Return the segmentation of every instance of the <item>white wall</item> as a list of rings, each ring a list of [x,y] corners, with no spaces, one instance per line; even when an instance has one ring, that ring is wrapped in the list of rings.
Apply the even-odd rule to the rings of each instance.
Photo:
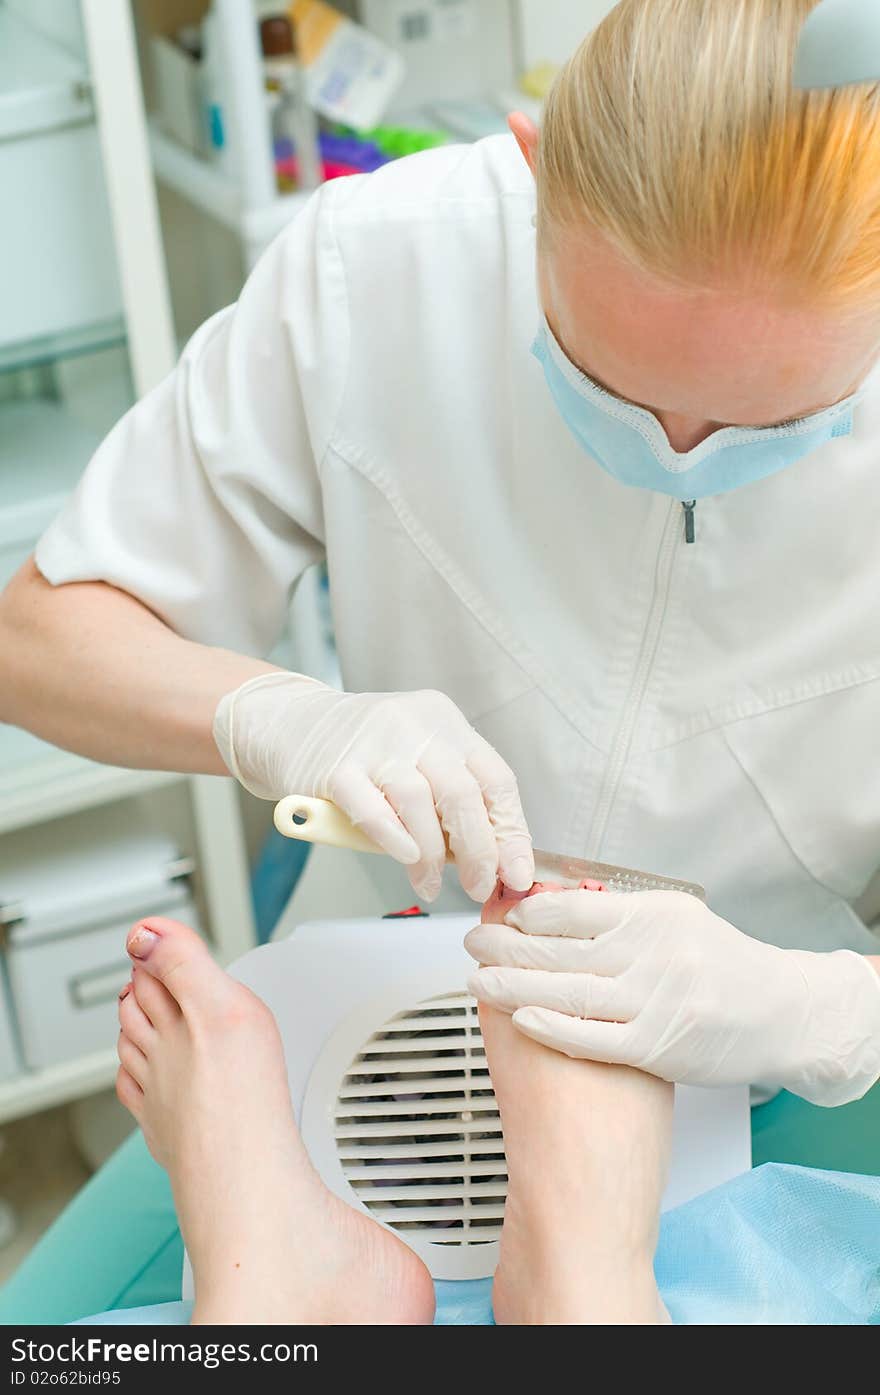
[[[500,89],[509,89],[515,80],[515,61],[509,0],[360,0],[358,11],[362,23],[402,55],[406,66],[404,81],[395,96],[390,118],[401,117],[438,101],[467,101]],[[414,35],[408,24],[418,19],[422,24]]]
[[[614,0],[518,0],[520,9],[523,55],[527,67],[539,62],[549,61],[559,63],[567,59],[585,36],[614,6]]]

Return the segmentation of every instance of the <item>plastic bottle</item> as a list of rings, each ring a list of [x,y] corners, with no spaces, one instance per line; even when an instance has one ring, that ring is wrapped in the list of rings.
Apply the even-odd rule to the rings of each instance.
[[[287,16],[279,14],[267,17],[261,22],[260,31],[265,73],[269,90],[278,94],[274,115],[273,134],[276,142],[292,144],[296,156],[297,186],[302,189],[313,189],[323,181],[323,168],[320,154],[317,119],[307,100],[305,74],[297,59],[294,27]]]
[[[201,88],[206,150],[209,157],[225,167],[229,167],[229,151],[223,113],[223,67],[220,50],[219,33],[214,11],[210,9],[201,23]]]

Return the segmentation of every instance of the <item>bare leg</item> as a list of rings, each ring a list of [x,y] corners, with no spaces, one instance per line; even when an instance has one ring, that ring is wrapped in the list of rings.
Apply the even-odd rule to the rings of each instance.
[[[156,918],[133,930],[128,943],[134,965],[132,987],[121,999],[118,1095],[140,1123],[153,1156],[169,1171],[181,1228],[194,1269],[196,1292],[194,1323],[421,1324],[433,1321],[434,1287],[423,1263],[394,1236],[332,1195],[313,1169],[297,1131],[290,1103],[282,1046],[273,1017],[261,1001],[215,965],[199,937],[181,924]]]
[[[673,1088],[656,1078],[630,1068],[573,1060],[519,1034],[506,1014],[481,1005],[480,1017],[491,1075],[502,1118],[509,1176],[509,1190],[493,1297],[496,1321],[501,1324],[655,1324],[669,1321],[653,1279],[653,1262],[671,1133]],[[502,918],[507,908],[489,902],[483,919]]]

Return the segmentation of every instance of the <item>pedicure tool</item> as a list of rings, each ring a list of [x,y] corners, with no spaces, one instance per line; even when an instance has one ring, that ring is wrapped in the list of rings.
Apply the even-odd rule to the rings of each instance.
[[[330,801],[309,796],[291,795],[281,800],[274,809],[274,825],[283,836],[314,844],[384,855],[384,851],[351,823],[342,810]],[[610,890],[621,892],[648,890],[669,890],[682,892],[706,901],[705,889],[698,884],[629,868],[585,860],[535,849],[536,879],[575,885],[586,879],[600,880]],[[453,854],[447,849],[447,861],[454,861]]]

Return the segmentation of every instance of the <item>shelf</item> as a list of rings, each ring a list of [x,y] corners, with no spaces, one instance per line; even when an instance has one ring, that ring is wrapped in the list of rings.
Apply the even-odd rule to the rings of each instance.
[[[0,373],[11,372],[57,362],[64,359],[84,355],[125,343],[126,333],[124,320],[121,316],[109,319],[20,343],[0,347]]]
[[[0,4],[0,141],[92,119],[93,109],[86,66],[81,60],[27,22],[24,18]]]
[[[114,1082],[119,1064],[115,1047],[37,1071],[26,1072],[0,1084],[0,1123],[56,1106],[107,1088]]]
[[[96,763],[56,748],[16,728],[0,725],[0,835],[57,817],[71,815],[107,802],[154,790],[188,778],[177,773],[121,769]]]
[[[44,399],[0,403],[0,583],[4,579],[2,558],[4,549],[33,544],[60,508],[100,441],[98,434],[87,428],[59,402]]]
[[[312,191],[277,195],[266,204],[252,208],[246,208],[236,184],[208,161],[197,156],[167,136],[155,120],[148,121],[150,145],[154,169],[159,180],[189,202],[237,233],[250,245],[265,247],[304,206]]]

